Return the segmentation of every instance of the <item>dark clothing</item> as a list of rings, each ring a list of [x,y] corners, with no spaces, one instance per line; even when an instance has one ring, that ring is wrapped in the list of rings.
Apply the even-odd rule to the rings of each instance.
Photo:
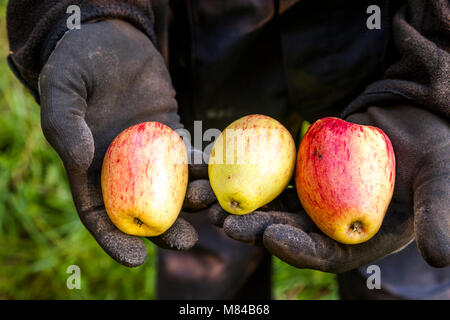
[[[373,263],[380,267],[381,290],[374,289],[370,290],[366,284],[367,278],[373,273],[368,271],[367,266],[338,275],[339,290],[340,298],[345,299],[419,299],[450,300],[450,268],[437,269],[430,266],[423,260],[417,249],[415,241],[413,242],[404,249],[399,252],[389,255],[378,261]]]
[[[158,269],[157,294],[159,299],[271,299],[271,255],[260,247],[255,247],[233,240],[224,234],[221,228],[212,226],[206,218],[201,214],[186,214],[181,216],[186,219],[195,227],[199,234],[199,240],[196,246],[187,252],[160,249],[158,256]]]
[[[264,113],[285,121],[293,111],[310,120],[327,115],[338,115],[353,100],[350,111],[372,104],[390,104],[400,101],[418,104],[448,118],[450,113],[448,68],[449,31],[449,4],[447,0],[424,1],[389,1],[355,0],[350,1],[242,0],[215,1],[211,0],[184,1],[148,0],[102,0],[52,1],[13,0],[8,3],[8,36],[15,66],[29,87],[36,89],[38,74],[58,40],[66,30],[67,10],[68,5],[80,5],[82,22],[100,18],[115,18],[127,20],[148,35],[167,59],[178,97],[182,117],[188,125],[195,119],[204,120],[204,128],[211,127],[221,128],[238,116],[251,113]],[[381,29],[369,30],[366,25],[367,9],[371,5],[378,5],[381,10]],[[436,45],[443,51],[435,51]]]
[[[221,129],[240,116],[253,113],[262,113],[280,119],[297,138],[302,118],[311,121],[324,116],[350,114],[371,105],[387,106],[399,103],[418,105],[448,119],[450,115],[449,89],[450,10],[448,0],[425,1],[337,0],[312,1],[308,0],[226,0],[169,1],[161,0],[53,0],[49,1],[11,0],[8,6],[8,33],[11,49],[10,64],[16,74],[39,99],[37,87],[39,72],[58,41],[66,30],[66,10],[69,5],[81,6],[82,22],[105,18],[123,19],[131,23],[151,38],[166,60],[177,95],[182,123],[191,129],[194,120],[203,120],[203,130],[213,127]],[[378,5],[381,10],[381,29],[368,30],[366,9],[371,5]],[[158,283],[160,288],[169,287],[170,278],[169,274]],[[251,249],[259,254],[261,260],[264,256],[263,248]],[[205,238],[210,245],[219,235]],[[216,251],[216,247],[209,247],[203,252]],[[248,277],[249,273],[242,270],[241,277]],[[201,234],[198,248],[203,247]],[[265,281],[270,278],[266,267]],[[226,297],[233,296],[234,292],[222,295]],[[161,261],[166,261],[163,251]],[[236,264],[242,268],[242,260]],[[385,269],[393,266],[387,263]],[[161,272],[168,269],[160,267]]]

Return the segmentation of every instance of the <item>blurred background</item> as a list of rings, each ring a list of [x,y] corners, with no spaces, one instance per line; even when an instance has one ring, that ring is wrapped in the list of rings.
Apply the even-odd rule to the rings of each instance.
[[[42,134],[40,124],[39,107],[31,96],[13,75],[6,63],[6,57],[9,51],[6,33],[6,0],[0,0],[0,299],[154,299],[156,252],[156,247],[147,240],[148,258],[144,265],[132,269],[124,267],[112,260],[98,245],[79,220],[73,203],[64,170],[61,162]],[[305,269],[296,269],[274,258],[273,295],[275,299],[338,299],[336,275]],[[70,274],[65,272],[70,265],[79,265],[81,272],[81,289],[69,290],[65,284]]]

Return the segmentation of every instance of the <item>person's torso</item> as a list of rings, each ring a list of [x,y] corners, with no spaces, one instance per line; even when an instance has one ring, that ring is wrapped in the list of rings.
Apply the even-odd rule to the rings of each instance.
[[[302,0],[298,1],[250,0],[198,0],[192,1],[176,0],[171,2],[171,15],[168,37],[169,66],[180,106],[180,112],[183,121],[189,129],[194,120],[202,120],[204,129],[213,127],[220,129],[241,116],[254,113],[262,113],[278,119],[295,131],[295,120],[303,118],[311,121],[324,116],[336,115],[372,81],[379,79],[392,58],[390,44],[392,15],[401,2],[396,2],[395,8],[386,1],[361,0],[323,1]],[[381,29],[369,29],[366,22],[374,12],[367,13],[367,8],[375,4],[380,8]]]
[[[302,118],[311,121],[326,116],[336,116],[373,81],[379,80],[386,69],[396,58],[396,52],[392,45],[392,17],[405,1],[373,0],[204,0],[170,0],[170,11],[166,13],[170,24],[157,26],[157,34],[161,34],[160,49],[168,62],[177,97],[182,122],[191,132],[194,120],[202,120],[202,130],[210,128],[222,129],[237,118],[251,113],[262,113],[278,119],[290,129],[296,139]],[[449,272],[424,266],[425,261],[418,261],[419,253],[410,254],[411,245],[408,252],[390,256],[379,262],[385,271],[383,285],[390,285],[393,292],[407,284],[396,280],[395,272],[405,272],[399,267],[413,263],[423,274],[420,279],[435,279],[431,281],[415,281],[413,287],[428,292],[448,287]],[[381,20],[381,29],[369,29],[366,22],[375,13],[367,9],[374,4],[380,8]],[[408,275],[414,277],[412,268]]]

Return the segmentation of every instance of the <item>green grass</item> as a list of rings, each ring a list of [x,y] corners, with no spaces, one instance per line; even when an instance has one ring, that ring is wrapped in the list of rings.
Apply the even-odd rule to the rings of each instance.
[[[56,154],[46,141],[41,131],[39,109],[32,97],[23,87],[10,71],[5,60],[8,50],[5,27],[5,4],[1,1],[0,8],[0,299],[151,299],[155,297],[154,288],[156,276],[155,267],[156,247],[147,241],[148,259],[144,265],[132,269],[121,266],[104,253],[80,222],[73,204],[66,176],[61,162]],[[302,270],[294,268],[274,258],[274,297],[278,299],[337,299],[337,287],[334,275],[310,270]],[[81,270],[81,290],[69,290],[65,284],[69,275],[65,272],[70,265],[78,265]]]

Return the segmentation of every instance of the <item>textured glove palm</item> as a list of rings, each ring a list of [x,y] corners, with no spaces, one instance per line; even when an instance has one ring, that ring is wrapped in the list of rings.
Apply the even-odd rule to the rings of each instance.
[[[111,142],[121,131],[135,124],[146,121],[157,121],[165,124],[174,129],[182,127],[177,114],[177,104],[168,72],[163,59],[151,42],[144,34],[126,22],[115,20],[106,20],[82,25],[80,30],[70,31],[59,41],[40,74],[41,116],[42,128],[47,139],[62,159],[68,176],[76,208],[83,223],[105,251],[121,264],[128,266],[137,266],[143,263],[146,257],[146,249],[140,238],[124,234],[111,223],[104,208],[100,182],[100,172],[104,155]],[[171,228],[162,235],[151,239],[160,246],[182,250],[192,247],[197,242],[197,232],[187,221],[179,218]],[[206,193],[201,199],[207,202],[212,193],[207,180],[197,180],[194,185],[189,184],[186,203],[197,203],[199,209],[206,207],[204,202],[197,200],[200,188]],[[204,166],[190,166],[192,178],[208,178]],[[195,210],[198,207],[191,205],[188,209]]]

